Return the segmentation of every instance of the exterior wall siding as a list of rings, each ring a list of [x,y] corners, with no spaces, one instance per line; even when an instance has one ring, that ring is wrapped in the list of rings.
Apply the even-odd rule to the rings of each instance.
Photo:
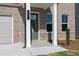
[[[16,42],[20,42],[24,39],[23,35],[24,37],[23,31],[24,33],[24,29],[23,25],[24,27],[23,23],[22,18],[19,12],[18,8],[14,7],[1,6],[0,7],[0,15],[11,15],[13,18],[13,31],[14,35],[13,36],[14,40],[13,38],[14,44]]]
[[[66,3],[64,3],[62,3],[58,5],[58,40],[65,40],[66,38],[66,32],[62,32],[62,23],[61,19],[62,21],[61,15],[63,14],[67,14],[68,16],[68,27],[70,30],[70,38],[71,40],[75,40],[75,4],[69,3],[64,4]]]

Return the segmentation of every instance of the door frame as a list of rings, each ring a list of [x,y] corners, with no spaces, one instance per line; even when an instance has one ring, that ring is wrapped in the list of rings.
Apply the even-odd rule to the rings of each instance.
[[[31,11],[31,13],[35,13],[38,14],[38,22],[40,25],[39,18],[40,20],[39,13],[40,12],[35,11]],[[39,32],[40,34],[39,28],[38,26],[38,39],[36,40],[40,40],[40,35]],[[31,33],[31,35],[32,35],[32,34]],[[31,36],[31,38],[32,38],[32,37]]]

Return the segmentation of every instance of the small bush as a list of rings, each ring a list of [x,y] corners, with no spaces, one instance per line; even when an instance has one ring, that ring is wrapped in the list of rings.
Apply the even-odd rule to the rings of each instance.
[[[67,29],[66,32],[66,43],[68,47],[70,43],[70,29]]]

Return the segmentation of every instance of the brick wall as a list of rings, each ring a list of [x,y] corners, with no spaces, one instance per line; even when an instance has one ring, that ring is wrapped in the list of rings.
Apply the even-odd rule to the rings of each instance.
[[[62,23],[61,18],[62,20],[61,15],[63,14],[67,14],[68,16],[68,26],[70,29],[70,39],[73,40],[75,39],[75,4],[71,3],[70,4],[68,3],[62,3],[58,5],[58,38],[59,40],[63,40],[66,39],[66,35],[65,32],[62,32]]]
[[[23,35],[24,27],[23,28],[24,24],[23,26],[23,21],[18,9],[19,8],[13,7],[1,6],[0,7],[0,15],[11,15],[13,18],[13,25],[14,37],[13,35],[14,39],[14,44],[16,42],[20,42],[24,39]]]

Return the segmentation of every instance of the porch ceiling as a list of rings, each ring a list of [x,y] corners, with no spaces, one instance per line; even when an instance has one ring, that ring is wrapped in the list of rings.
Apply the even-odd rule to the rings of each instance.
[[[33,7],[37,7],[41,8],[46,9],[52,4],[50,3],[31,3],[31,5],[29,6]]]

